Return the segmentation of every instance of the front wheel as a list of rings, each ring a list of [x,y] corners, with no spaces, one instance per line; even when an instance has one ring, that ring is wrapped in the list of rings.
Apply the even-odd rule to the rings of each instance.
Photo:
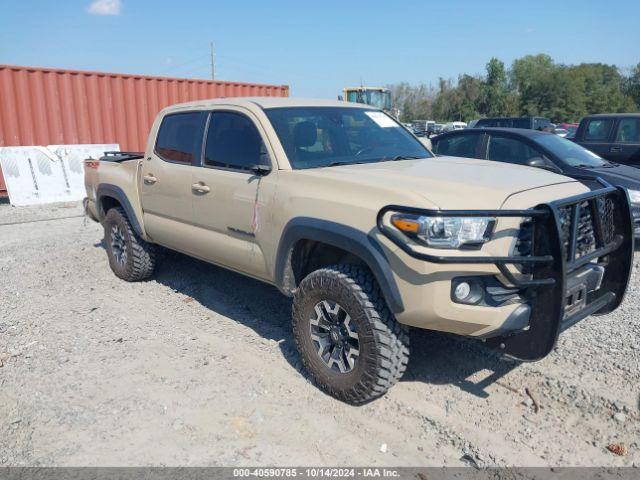
[[[293,331],[295,341],[305,367],[320,388],[336,398],[351,404],[364,404],[382,395],[401,378],[407,366],[409,354],[409,339],[407,329],[396,321],[387,306],[373,275],[365,268],[353,265],[337,265],[314,271],[302,281],[294,296],[293,307]]]

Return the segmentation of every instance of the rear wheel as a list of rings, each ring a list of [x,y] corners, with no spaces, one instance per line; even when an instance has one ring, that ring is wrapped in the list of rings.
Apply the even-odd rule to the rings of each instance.
[[[305,367],[320,388],[336,398],[351,404],[363,404],[382,395],[401,378],[406,368],[409,354],[409,341],[407,328],[399,324],[390,312],[375,280],[367,269],[353,265],[336,265],[313,272],[302,281],[294,297],[293,308],[293,328],[295,341]]]
[[[122,207],[115,207],[108,211],[103,222],[104,230],[104,242],[111,269],[121,279],[132,282],[147,279],[153,274],[155,267],[157,250],[156,246],[143,240],[133,229]]]

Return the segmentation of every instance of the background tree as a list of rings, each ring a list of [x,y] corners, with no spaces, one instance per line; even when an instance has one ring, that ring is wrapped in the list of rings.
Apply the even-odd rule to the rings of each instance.
[[[506,69],[503,62],[493,57],[486,65],[486,77],[482,83],[482,96],[480,101],[479,110],[483,116],[503,116],[516,114],[518,110],[517,105],[517,100],[513,94],[509,87]]]
[[[403,83],[390,86],[395,108],[400,109],[402,121],[434,119],[441,122],[458,120],[467,121],[477,118],[491,116],[545,116],[556,122],[575,122],[587,114],[610,112],[630,112],[640,110],[640,62],[625,76],[617,66],[598,63],[573,65],[556,64],[548,54],[526,56],[515,60],[509,70],[498,58],[491,58],[486,66],[486,74],[482,76],[463,74],[456,81],[440,78],[436,89],[422,85],[416,87]]]
[[[625,80],[624,84],[624,88],[625,94],[629,96],[635,103],[637,109],[640,109],[640,62],[634,67],[632,68],[630,74]]]

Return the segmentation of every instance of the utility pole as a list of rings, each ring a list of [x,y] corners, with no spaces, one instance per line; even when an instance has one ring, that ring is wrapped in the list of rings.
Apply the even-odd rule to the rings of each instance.
[[[215,55],[214,46],[213,42],[210,42],[210,46],[211,66],[211,79],[215,81]]]

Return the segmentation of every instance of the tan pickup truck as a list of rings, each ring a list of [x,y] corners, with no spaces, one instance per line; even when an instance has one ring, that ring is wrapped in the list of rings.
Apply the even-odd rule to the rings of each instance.
[[[103,224],[109,264],[116,275],[127,281],[140,281],[153,275],[159,246],[175,250],[277,286],[284,294],[293,297],[292,323],[295,341],[308,372],[322,389],[348,403],[361,404],[381,395],[403,376],[409,357],[408,327],[431,329],[483,340],[489,347],[522,360],[539,360],[552,350],[560,332],[591,314],[610,312],[619,305],[625,293],[633,254],[632,224],[627,192],[607,185],[593,192],[577,181],[540,169],[465,158],[436,157],[412,134],[384,112],[368,106],[341,102],[274,98],[208,100],[172,106],[161,111],[153,124],[145,153],[108,152],[103,159],[86,161],[87,214]]]

